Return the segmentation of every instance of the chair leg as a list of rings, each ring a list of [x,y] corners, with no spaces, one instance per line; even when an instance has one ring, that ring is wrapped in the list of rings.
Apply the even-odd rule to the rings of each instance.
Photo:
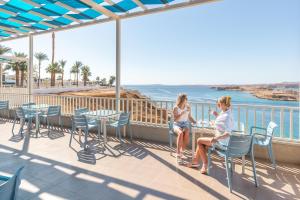
[[[128,128],[129,128],[131,142],[131,144],[133,140],[132,137],[133,139],[132,127],[130,123]]]
[[[254,178],[255,186],[258,187],[258,182],[256,172],[256,168],[254,156],[253,152],[254,151],[250,152],[250,157],[252,165],[253,174]]]
[[[70,136],[69,146],[71,146],[72,139],[74,136],[73,137],[74,131],[74,127],[72,123],[72,128]]]
[[[24,119],[20,119],[20,128],[18,134],[22,136],[23,138],[23,128],[25,124],[25,120]]]
[[[14,122],[12,128],[12,134],[14,137],[14,129],[16,122],[16,117],[15,115]]]
[[[100,142],[101,133],[100,129],[101,130],[100,122],[97,127],[98,131],[98,139]]]
[[[119,138],[120,142],[122,143],[121,135],[120,126],[119,128],[118,126],[117,131]]]
[[[210,175],[211,161],[211,153],[212,153],[211,149],[208,149],[208,154],[207,152],[208,158],[208,162],[207,175]]]
[[[46,119],[48,131],[48,138],[50,134],[50,124],[48,116]]]
[[[225,158],[226,171],[227,177],[228,186],[231,193],[232,191],[232,187],[231,178],[229,164],[229,160],[227,156]]]
[[[88,144],[87,138],[88,140],[88,129],[85,129],[84,132],[85,136],[84,134],[85,139],[84,144],[84,150],[87,150],[88,149],[88,145],[87,142]]]
[[[170,151],[170,155],[172,155],[172,151],[173,141],[173,135],[169,133],[169,137]]]
[[[274,157],[272,147],[272,142],[270,142],[270,144],[268,146],[268,151],[269,157],[272,163],[274,170],[276,167],[275,158]]]

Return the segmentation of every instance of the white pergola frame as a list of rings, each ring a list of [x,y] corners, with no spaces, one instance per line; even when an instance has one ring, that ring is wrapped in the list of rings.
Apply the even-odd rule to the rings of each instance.
[[[88,22],[82,23],[80,20],[74,21],[78,23],[61,27],[57,27],[54,25],[50,26],[48,22],[47,25],[53,28],[49,30],[37,32],[38,31],[33,31],[29,33],[20,35],[16,29],[7,30],[13,33],[16,33],[14,37],[6,38],[0,40],[0,43],[3,42],[14,40],[22,38],[29,37],[29,43],[28,76],[28,91],[29,95],[32,95],[33,81],[32,82],[33,62],[33,36],[66,30],[87,26],[104,23],[114,21],[116,22],[116,110],[119,111],[120,109],[120,99],[121,69],[121,20],[141,16],[172,10],[189,7],[195,6],[206,3],[214,2],[220,0],[192,0],[185,2],[174,4],[166,4],[165,6],[154,8],[149,9],[139,0],[132,0],[142,9],[140,11],[118,15],[108,10],[102,6],[93,2],[90,0],[79,0],[82,2],[89,5],[94,9],[104,14],[108,18],[99,19]],[[70,10],[75,13],[78,12],[76,9],[71,8],[71,7],[60,2],[55,3]],[[31,3],[33,6],[35,3],[29,0],[22,0],[27,3]],[[114,3],[110,0],[104,0],[109,4]],[[51,17],[45,16],[46,19]]]

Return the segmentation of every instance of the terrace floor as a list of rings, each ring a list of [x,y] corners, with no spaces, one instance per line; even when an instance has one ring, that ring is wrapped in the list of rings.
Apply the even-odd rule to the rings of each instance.
[[[204,199],[294,199],[300,198],[300,166],[279,163],[276,171],[271,168],[269,163],[259,160],[257,164],[257,173],[260,186],[256,188],[253,182],[251,166],[247,160],[245,175],[241,175],[241,160],[236,160],[235,172],[233,176],[233,193],[230,193],[227,187],[225,168],[220,159],[213,157],[213,167],[211,176],[203,175],[197,170],[177,165],[174,157],[170,156],[169,149],[166,145],[142,141],[135,141],[131,144],[127,142],[122,145],[114,138],[110,138],[106,146],[94,141],[92,150],[87,153],[81,150],[79,144],[73,140],[71,149],[68,144],[70,136],[67,132],[63,134],[56,132],[51,133],[49,138],[45,132],[37,138],[27,136],[23,139],[17,136],[13,137],[11,133],[12,123],[8,122],[3,123],[0,119],[0,175],[12,174],[19,166],[24,165],[19,195],[19,199],[82,199],[86,200],[91,199]]]

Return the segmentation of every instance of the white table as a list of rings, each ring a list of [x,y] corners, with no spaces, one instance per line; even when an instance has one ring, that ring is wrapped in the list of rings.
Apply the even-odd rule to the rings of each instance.
[[[195,139],[196,141],[195,135],[196,129],[206,128],[207,129],[214,129],[214,128],[209,121],[199,121],[195,124],[192,124],[192,131],[191,129],[192,133],[192,159],[194,158],[195,148]],[[244,175],[245,171],[245,156],[242,156],[242,172]],[[246,132],[242,131],[238,133],[244,134]]]
[[[36,119],[36,126],[35,124],[36,132],[36,138],[39,132],[40,134],[40,130],[39,128],[40,124],[39,119],[39,115],[43,112],[47,111],[47,110],[49,106],[48,104],[36,104],[32,105],[22,106],[22,107],[24,110],[24,112],[33,113],[35,113]]]
[[[107,133],[106,124],[109,118],[119,115],[119,112],[118,112],[114,110],[98,110],[94,111],[91,111],[83,113],[81,114],[84,115],[89,119],[93,119],[98,120],[101,126],[101,132],[103,133],[104,139],[104,143],[107,143]]]

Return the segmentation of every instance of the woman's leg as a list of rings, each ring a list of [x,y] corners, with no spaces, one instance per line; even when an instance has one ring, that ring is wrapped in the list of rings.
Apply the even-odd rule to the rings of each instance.
[[[183,144],[183,134],[184,136],[182,129],[178,127],[176,127],[175,126],[174,131],[177,135],[177,148],[176,153],[179,154],[181,153],[181,151]]]
[[[207,157],[206,150],[206,146],[211,146],[211,138],[209,137],[205,137],[201,138],[198,138],[197,142],[197,146],[195,158],[194,157],[193,163],[198,163],[200,158],[201,158],[202,161],[204,165],[207,165],[208,162]]]
[[[190,132],[189,128],[185,128],[184,130],[183,141],[182,151],[183,151],[187,148],[186,147],[189,143],[189,132]]]

